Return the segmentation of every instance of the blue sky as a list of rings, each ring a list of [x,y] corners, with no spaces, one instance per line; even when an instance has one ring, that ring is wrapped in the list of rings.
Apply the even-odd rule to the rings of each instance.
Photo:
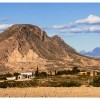
[[[14,3],[0,3],[0,29],[1,31],[5,29],[9,26],[13,24],[31,24],[36,25],[42,28],[42,30],[45,30],[49,36],[52,36],[56,34],[62,37],[66,43],[67,43],[73,47],[78,51],[84,50],[89,51],[93,50],[96,47],[100,47],[100,7],[100,3],[82,3],[41,3]]]

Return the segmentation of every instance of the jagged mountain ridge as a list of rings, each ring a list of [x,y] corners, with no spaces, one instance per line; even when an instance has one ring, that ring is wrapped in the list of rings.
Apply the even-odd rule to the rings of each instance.
[[[17,25],[13,25],[6,30],[0,34],[0,60],[1,66],[4,66],[5,70],[3,68],[3,71],[9,71],[9,70],[13,72],[16,71],[22,72],[23,71],[30,71],[34,70],[37,66],[38,65],[41,70],[47,70],[47,71],[55,68],[57,69],[62,68],[71,67],[75,65],[80,66],[99,66],[99,60],[94,58],[89,58],[81,55],[76,52],[76,50],[71,47],[63,41],[60,37],[56,35],[52,37],[47,36],[46,32],[41,30],[38,26],[27,24],[15,24]],[[92,63],[95,62],[95,64],[91,64],[91,62],[92,60]],[[2,73],[2,70],[1,71]]]
[[[68,45],[63,42],[60,37],[56,36],[52,37],[49,38],[44,31],[42,31],[39,27],[30,25],[14,25],[8,29],[1,34],[0,38],[1,44],[3,40],[4,41],[6,42],[8,38],[8,42],[11,42],[12,40],[13,45],[12,43],[13,49],[17,48],[15,47],[17,44],[18,48],[18,49],[23,55],[27,53],[29,49],[31,49],[36,52],[39,56],[47,59],[58,59],[56,58],[60,59],[61,56],[65,56],[67,55],[66,51],[70,52],[70,49],[73,53],[74,52],[76,51]],[[11,45],[11,43],[7,43],[7,45]],[[61,48],[58,47],[61,46]],[[8,52],[9,54],[9,51]]]

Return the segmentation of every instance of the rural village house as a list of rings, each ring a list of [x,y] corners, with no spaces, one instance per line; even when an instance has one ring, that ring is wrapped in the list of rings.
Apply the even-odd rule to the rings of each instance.
[[[25,72],[27,73],[22,73],[16,77],[17,76],[11,77],[7,77],[7,80],[15,80],[26,79],[30,79],[34,78],[34,74],[31,72]]]

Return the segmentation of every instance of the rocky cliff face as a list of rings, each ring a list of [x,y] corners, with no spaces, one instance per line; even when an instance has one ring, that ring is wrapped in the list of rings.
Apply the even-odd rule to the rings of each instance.
[[[38,65],[40,70],[44,70],[46,71],[58,69],[61,69],[74,66],[79,66],[83,68],[83,67],[88,66],[95,66],[97,67],[94,67],[99,69],[100,63],[99,65],[100,60],[98,59],[87,57],[81,55],[76,52],[76,50],[71,47],[63,41],[60,37],[56,35],[52,37],[48,37],[46,33],[47,32],[42,31],[39,27],[33,25],[25,24],[18,24],[10,27],[2,33],[0,35],[0,61],[1,69],[3,66],[3,70],[0,70],[0,72],[4,72],[8,71],[13,72],[20,72],[31,71],[36,70],[37,65]],[[90,68],[92,67],[88,67]]]

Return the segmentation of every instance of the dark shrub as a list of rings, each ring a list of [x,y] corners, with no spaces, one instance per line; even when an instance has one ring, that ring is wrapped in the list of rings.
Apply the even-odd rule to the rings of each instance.
[[[74,75],[79,73],[81,71],[77,68],[79,67],[73,67],[73,69],[71,70],[65,70],[59,71],[55,74],[58,75],[65,75],[63,74],[68,75],[72,75],[73,74]]]
[[[100,77],[93,77],[93,81],[89,84],[95,87],[100,87]]]
[[[0,75],[0,80],[6,80],[6,75]]]
[[[47,77],[47,73],[45,72],[41,72],[40,74],[39,72],[39,77]]]
[[[81,86],[81,83],[73,81],[69,81],[71,82],[49,82],[49,86],[52,87],[77,87]]]
[[[56,75],[62,75],[67,74],[67,71],[65,70],[60,71],[56,72]]]
[[[81,83],[73,81],[69,81],[71,82],[62,82],[58,85],[60,86],[65,87],[77,87],[81,86]]]
[[[5,80],[4,82],[0,82],[0,88],[7,88],[7,82]]]
[[[0,88],[14,87],[21,87],[19,88],[28,87],[33,87],[38,86],[38,81],[3,81],[5,82],[0,82]]]
[[[8,72],[6,75],[8,77],[12,77],[13,75]]]
[[[66,73],[68,75],[72,75],[72,71],[71,70],[67,70]]]
[[[21,74],[16,72],[12,75],[17,76]]]
[[[48,85],[50,87],[59,87],[59,83],[57,82],[49,82]]]
[[[72,72],[72,74],[77,74],[81,71],[77,68],[79,67],[73,67]]]
[[[21,74],[16,72],[12,75],[16,77],[16,81],[18,79],[18,75],[19,75]]]
[[[97,75],[100,75],[100,72],[97,72]]]

